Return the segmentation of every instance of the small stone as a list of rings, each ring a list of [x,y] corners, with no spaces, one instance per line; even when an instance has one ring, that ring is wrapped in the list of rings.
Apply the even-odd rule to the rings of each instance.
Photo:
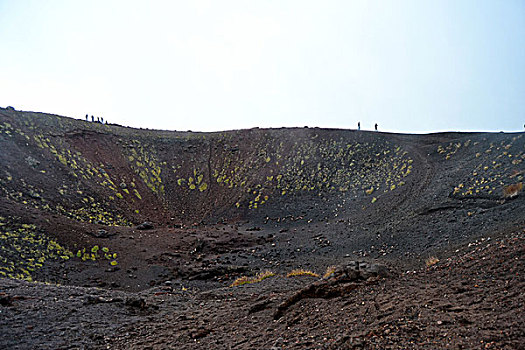
[[[39,166],[40,164],[40,162],[34,158],[30,156],[29,156],[25,158],[26,163],[32,167],[35,168]]]
[[[98,296],[91,295],[87,295],[84,300],[84,304],[86,305],[102,303],[104,302],[104,299],[102,297]]]
[[[12,298],[8,295],[4,293],[0,293],[0,305],[5,306],[11,306],[12,304]]]
[[[101,229],[95,232],[89,234],[97,238],[108,238],[115,235],[114,233],[111,233],[103,229]]]
[[[193,339],[197,339],[202,338],[209,334],[210,332],[210,330],[205,328],[200,328],[198,329],[192,329],[191,332],[191,336]]]
[[[154,226],[151,222],[147,221],[142,223],[136,227],[139,230],[146,230],[153,229],[154,227]]]
[[[134,307],[142,309],[145,309],[146,307],[146,302],[143,298],[135,297],[130,297],[126,299],[125,303],[127,306]]]

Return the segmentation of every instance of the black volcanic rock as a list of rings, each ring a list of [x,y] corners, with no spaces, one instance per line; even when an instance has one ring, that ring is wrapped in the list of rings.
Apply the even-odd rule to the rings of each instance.
[[[115,235],[115,233],[109,232],[108,231],[103,229],[100,229],[94,232],[90,232],[90,235],[97,238],[108,238]]]
[[[154,228],[154,227],[153,223],[152,223],[148,221],[142,223],[138,225],[137,225],[136,229],[141,230],[149,230]]]

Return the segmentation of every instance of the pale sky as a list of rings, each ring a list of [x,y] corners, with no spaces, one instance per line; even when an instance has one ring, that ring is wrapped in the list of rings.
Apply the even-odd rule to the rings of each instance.
[[[51,113],[83,119],[86,114],[102,117],[110,122],[136,127],[176,130],[213,131],[257,127],[306,126],[354,128],[360,120],[363,129],[371,129],[377,121],[380,130],[396,132],[474,131],[522,131],[525,120],[525,0],[428,1],[424,0],[258,1],[106,1],[0,0],[0,107],[13,106],[17,109]]]

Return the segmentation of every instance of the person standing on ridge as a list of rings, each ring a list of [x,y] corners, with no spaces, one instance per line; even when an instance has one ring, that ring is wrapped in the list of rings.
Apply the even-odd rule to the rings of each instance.
[[[88,115],[87,113],[85,117],[86,121],[88,121]]]
[[[91,119],[93,123],[94,121],[94,116],[92,114]]]
[[[375,131],[378,131],[378,125],[379,124],[375,123]]]
[[[360,122],[358,122],[358,130],[360,130]]]

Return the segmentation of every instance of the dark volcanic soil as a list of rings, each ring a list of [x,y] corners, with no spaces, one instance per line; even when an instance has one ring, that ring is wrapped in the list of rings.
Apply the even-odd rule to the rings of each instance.
[[[525,226],[523,183],[525,154],[524,133],[445,133],[426,135],[407,135],[348,130],[302,129],[257,129],[212,133],[199,133],[140,130],[85,122],[47,114],[0,109],[0,316],[0,348],[26,349],[89,348],[315,349],[388,348],[521,348],[524,342],[523,257]],[[266,270],[276,274],[260,282],[231,287],[236,278],[254,276]],[[293,269],[305,269],[322,276],[329,266],[339,266],[327,279],[309,276],[286,277]]]

